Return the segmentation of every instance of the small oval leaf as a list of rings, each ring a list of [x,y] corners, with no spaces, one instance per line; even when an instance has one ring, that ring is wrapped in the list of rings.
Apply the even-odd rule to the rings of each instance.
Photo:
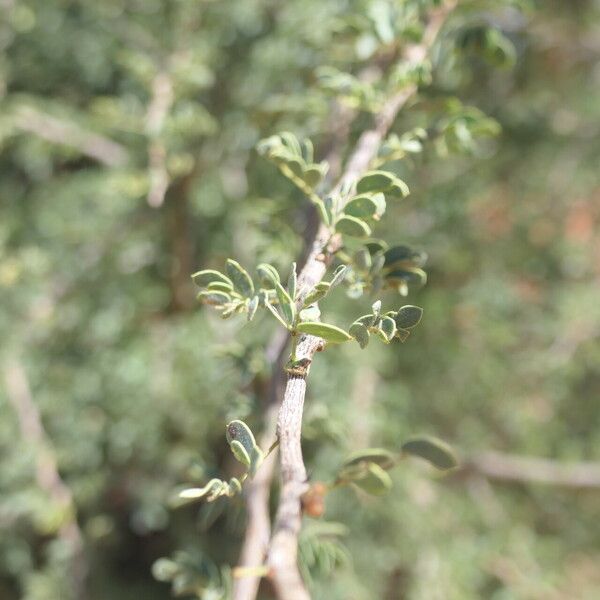
[[[458,465],[458,461],[451,447],[441,440],[430,436],[419,436],[410,439],[402,445],[402,452],[409,455],[423,458],[439,469],[446,470],[454,468]]]
[[[423,313],[423,309],[417,306],[411,305],[405,305],[398,310],[395,316],[395,321],[398,328],[405,329],[409,329],[415,327],[421,320]]]
[[[343,211],[345,214],[359,218],[366,219],[372,218],[377,214],[378,206],[377,202],[374,201],[370,195],[359,195],[350,200],[345,206]]]
[[[353,483],[367,493],[378,496],[386,494],[392,488],[392,481],[390,476],[382,467],[375,463],[370,462],[362,478],[354,480]]]
[[[371,228],[363,220],[347,215],[340,218],[336,223],[336,231],[344,235],[347,235],[351,237],[364,238],[371,236]]]
[[[222,291],[226,293],[230,293],[233,291],[233,287],[231,284],[220,281],[214,281],[209,283],[206,290],[213,290]]]
[[[233,283],[235,289],[245,297],[252,297],[254,294],[254,286],[251,277],[247,272],[238,262],[231,259],[227,259],[226,266],[228,275]]]
[[[275,284],[280,282],[280,278],[278,273],[276,269],[271,265],[266,263],[261,263],[255,268],[262,284],[273,287],[275,286]]]
[[[231,297],[227,293],[216,290],[206,290],[198,293],[197,299],[203,303],[212,306],[223,306],[231,301]]]
[[[392,468],[396,461],[395,455],[391,452],[383,448],[369,448],[365,449],[359,450],[349,456],[344,463],[344,466],[352,466],[364,462],[371,462],[377,464],[382,468],[386,470]]]
[[[371,171],[365,174],[357,183],[357,192],[360,194],[371,192],[381,192],[386,190],[393,184],[395,177],[392,173],[385,171],[377,170],[379,171]]]
[[[319,337],[330,343],[342,343],[351,340],[352,336],[342,329],[330,324],[315,322],[303,322],[298,324],[297,331],[307,334]]]
[[[295,305],[292,299],[288,293],[279,282],[275,287],[281,311],[288,325],[292,325],[295,320],[296,310]]]
[[[397,328],[394,319],[388,316],[384,316],[381,320],[379,327],[382,332],[385,336],[388,342],[392,340],[396,333]]]
[[[226,276],[218,271],[209,269],[205,270],[202,270],[195,273],[192,276],[194,283],[200,287],[205,287],[214,282],[220,282],[229,285],[232,289],[233,285],[231,280]]]
[[[236,459],[241,463],[248,467],[250,466],[251,462],[250,457],[248,453],[242,444],[242,443],[237,440],[232,440],[230,443],[230,447]]]
[[[350,327],[349,330],[350,335],[354,338],[363,349],[369,344],[370,334],[367,327],[363,323],[355,321]]]

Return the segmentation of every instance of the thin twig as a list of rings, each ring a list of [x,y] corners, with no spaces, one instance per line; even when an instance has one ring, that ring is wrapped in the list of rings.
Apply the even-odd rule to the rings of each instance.
[[[278,420],[277,430],[280,442],[282,488],[268,556],[271,577],[277,596],[280,600],[306,600],[310,598],[298,570],[297,559],[298,536],[301,528],[301,497],[308,487],[301,447],[301,432],[303,408],[306,389],[306,375],[289,374]],[[416,86],[409,85],[386,102],[376,118],[374,128],[362,134],[335,191],[352,184],[369,166],[399,111],[416,91]],[[321,225],[314,241],[307,261],[298,278],[299,304],[306,295],[324,276],[334,251],[339,244],[339,239],[332,240],[328,228]],[[407,49],[407,61],[416,64],[423,59],[436,36],[451,6],[447,5],[432,15],[422,43]],[[307,359],[310,364],[316,351],[323,347],[323,340],[309,335],[301,335],[297,345],[296,356],[298,360]]]
[[[475,472],[490,479],[516,482],[541,484],[572,488],[600,488],[600,462],[590,462],[568,463],[548,459],[491,452],[487,452],[467,461],[463,469],[467,472]]]
[[[166,119],[171,109],[174,99],[173,83],[169,74],[165,71],[159,71],[152,83],[152,97],[146,113],[146,130],[151,139],[148,148],[148,170],[150,185],[147,197],[147,203],[156,209],[162,205],[169,185],[169,177],[166,165],[167,155],[166,146],[160,136]]]
[[[83,536],[76,519],[75,505],[71,491],[60,476],[55,454],[42,424],[39,411],[33,399],[25,370],[18,360],[14,359],[5,365],[4,372],[5,385],[8,399],[15,411],[23,440],[36,448],[36,480],[38,485],[51,499],[55,504],[62,508],[66,516],[58,532],[58,536],[66,542],[71,552],[71,586],[74,599],[83,600],[87,595],[85,589],[85,581],[88,571],[88,564],[84,553]]]
[[[44,113],[30,106],[19,106],[15,112],[14,123],[17,128],[35,135],[49,142],[72,147],[82,154],[99,162],[108,167],[116,167],[124,165],[128,159],[128,153],[122,145],[108,138],[97,133],[85,130],[76,124]]]

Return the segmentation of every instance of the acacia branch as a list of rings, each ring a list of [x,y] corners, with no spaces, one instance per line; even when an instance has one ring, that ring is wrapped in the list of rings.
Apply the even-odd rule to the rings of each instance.
[[[260,569],[263,565],[268,548],[271,532],[271,523],[269,511],[270,492],[275,470],[276,449],[263,464],[256,475],[245,487],[245,494],[247,513],[247,523],[233,588],[233,600],[254,600],[257,595],[261,579]],[[278,414],[285,381],[285,373],[283,369],[289,340],[287,331],[277,328],[265,351],[267,364],[272,365],[268,384],[267,403],[264,416],[264,430],[258,444],[263,448],[268,448],[276,435]],[[334,124],[330,133],[329,149],[326,153],[326,160],[329,165],[327,181],[334,181],[340,176],[342,165],[342,150],[349,136],[351,124],[357,114],[355,110],[335,102],[333,108],[330,122]],[[308,224],[301,258],[297,263],[301,265],[306,264],[308,254],[314,244],[315,232],[318,228],[318,216],[313,205],[307,205],[306,210]]]
[[[600,463],[595,462],[564,463],[553,460],[534,457],[489,452],[470,459],[465,465],[464,469],[467,473],[472,472],[479,474],[489,479],[525,483],[534,483],[572,488],[600,488]]]
[[[163,204],[170,181],[166,163],[167,159],[167,150],[164,142],[160,136],[174,101],[173,81],[167,71],[160,71],[152,81],[152,97],[148,107],[145,119],[146,130],[151,139],[148,146],[148,161],[149,189],[146,202],[152,207],[157,208]]]
[[[104,136],[84,129],[76,124],[44,113],[30,106],[19,106],[15,113],[14,122],[17,128],[37,136],[49,142],[72,147],[84,155],[95,160],[108,167],[114,167],[123,166],[129,158],[127,151],[122,145]]]
[[[36,480],[38,485],[66,515],[57,535],[66,542],[71,552],[71,586],[74,598],[82,600],[86,597],[85,582],[88,571],[87,561],[84,554],[83,536],[76,519],[74,500],[71,491],[59,474],[56,457],[42,424],[39,411],[33,399],[25,370],[19,361],[13,360],[5,365],[4,372],[5,385],[8,399],[16,413],[22,439],[36,448]]]
[[[270,575],[278,598],[282,600],[310,600],[298,569],[297,560],[298,535],[301,527],[301,497],[308,487],[301,447],[301,432],[303,408],[306,391],[306,375],[289,374],[278,419],[277,430],[280,442],[282,488],[268,556]],[[367,170],[400,110],[417,90],[417,85],[409,85],[388,100],[375,119],[374,127],[362,134],[334,193],[338,192],[343,186],[350,185]],[[334,253],[340,242],[338,235],[332,238],[329,229],[322,224],[313,242],[307,261],[298,277],[299,305],[310,290],[323,278]],[[453,7],[453,3],[444,6],[432,15],[421,43],[407,48],[406,59],[409,64],[419,64],[426,55],[449,11]],[[309,365],[317,351],[323,348],[323,340],[309,335],[300,335],[296,350],[296,360],[307,359]]]

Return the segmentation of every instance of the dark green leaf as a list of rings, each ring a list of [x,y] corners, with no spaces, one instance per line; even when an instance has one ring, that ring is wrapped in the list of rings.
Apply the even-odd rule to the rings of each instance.
[[[411,266],[422,267],[425,263],[426,259],[426,255],[407,246],[403,245],[395,246],[385,251],[385,267],[389,269],[393,269],[396,267],[413,267]]]
[[[382,240],[373,240],[364,244],[367,249],[372,256],[379,253],[387,251],[388,245]]]
[[[449,445],[439,439],[429,436],[418,436],[410,439],[402,445],[402,451],[406,454],[423,458],[439,469],[444,470],[452,469],[458,465],[458,461],[453,451]]]
[[[226,276],[218,271],[214,270],[204,270],[194,273],[192,276],[194,283],[200,287],[204,287],[208,286],[211,282],[220,282],[228,285],[233,287],[232,281]]]
[[[280,283],[280,278],[278,273],[276,269],[271,265],[266,263],[262,263],[255,267],[262,284],[271,287],[275,287],[276,283]]]
[[[295,304],[288,293],[279,282],[275,287],[277,295],[279,302],[279,306],[282,313],[287,323],[291,325],[294,323],[296,312]]]
[[[330,287],[330,282],[319,282],[307,295],[304,301],[304,306],[308,306],[318,301],[328,294]]]
[[[220,281],[214,281],[209,283],[206,290],[212,290],[221,291],[229,294],[229,293],[233,291],[233,287],[231,284]]]
[[[215,290],[206,290],[201,292],[197,295],[197,299],[203,303],[212,306],[223,306],[231,301],[231,297],[227,293]]]
[[[427,276],[426,272],[419,268],[409,268],[405,269],[397,269],[390,272],[385,275],[386,280],[402,280],[408,283],[411,283],[419,285],[424,285],[427,280]]]
[[[370,195],[360,195],[349,201],[344,208],[344,213],[348,215],[362,219],[367,219],[372,218],[377,214],[378,206],[377,202],[373,200]]]
[[[254,296],[254,286],[251,277],[243,267],[237,262],[231,259],[227,259],[226,266],[228,275],[231,279],[235,288],[239,293],[248,298]]]
[[[386,470],[392,468],[396,461],[395,455],[391,452],[382,448],[366,448],[368,449],[359,450],[351,454],[344,463],[343,466],[350,466],[365,462],[371,462],[377,464],[382,468]]]
[[[396,325],[395,320],[388,316],[384,316],[381,320],[380,327],[381,332],[382,331],[386,338],[389,343],[394,337],[396,333]]]
[[[234,420],[227,424],[226,433],[227,440],[231,447],[235,456],[237,445],[232,442],[239,442],[248,456],[250,469],[250,475],[254,475],[262,462],[264,455],[262,451],[257,445],[253,434],[249,427],[242,421],[238,420]],[[236,458],[242,462],[242,461],[236,454]]]
[[[371,235],[371,229],[368,224],[358,218],[346,215],[339,219],[336,224],[336,231],[344,235],[347,235],[351,237],[364,238]]]
[[[243,464],[248,467],[249,467],[251,463],[249,454],[248,453],[242,444],[242,443],[236,440],[232,440],[230,443],[230,447],[236,459]]]
[[[395,178],[392,184],[387,193],[393,196],[399,196],[403,198],[407,197],[410,193],[408,185],[402,180],[398,178]]]
[[[311,165],[305,168],[303,175],[303,178],[307,185],[314,189],[316,188],[324,176],[326,170],[323,166],[315,165]]]
[[[397,312],[395,317],[395,321],[398,328],[409,329],[416,326],[420,322],[423,313],[423,309],[417,306],[411,305],[407,305],[400,308]]]
[[[350,335],[355,338],[358,343],[363,350],[368,344],[370,336],[367,326],[360,322],[356,321],[350,326],[349,331]]]
[[[371,171],[365,174],[357,183],[357,192],[360,194],[371,192],[381,192],[386,190],[393,184],[395,177],[392,173],[385,171],[377,170],[379,171]]]
[[[392,481],[390,475],[381,467],[377,463],[370,462],[363,477],[359,479],[353,480],[353,483],[369,494],[378,496],[386,494],[392,488]]]

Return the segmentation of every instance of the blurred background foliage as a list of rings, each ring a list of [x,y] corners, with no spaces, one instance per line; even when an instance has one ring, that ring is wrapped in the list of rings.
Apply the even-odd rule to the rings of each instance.
[[[268,369],[263,350],[276,323],[266,315],[258,325],[222,320],[196,306],[188,274],[202,267],[221,268],[229,255],[248,267],[265,260],[285,271],[301,250],[305,199],[253,150],[259,138],[287,129],[314,140],[320,160],[337,123],[331,120],[332,90],[319,83],[316,70],[324,65],[355,75],[384,48],[419,36],[413,12],[429,2],[372,0],[221,0],[1,0],[0,5],[0,321],[0,598],[10,600],[167,598],[172,591],[150,572],[158,557],[172,556],[192,574],[177,584],[184,595],[218,599],[225,565],[235,565],[245,523],[242,501],[170,510],[166,501],[176,485],[235,471],[223,433],[227,419],[243,418],[259,432]],[[394,448],[411,433],[427,432],[451,441],[466,463],[487,450],[566,461],[600,460],[600,176],[600,3],[596,0],[534,3],[461,1],[432,57],[433,81],[395,123],[397,135],[419,126],[431,129],[448,117],[448,96],[480,109],[501,124],[500,136],[473,145],[469,134],[423,142],[423,150],[395,164],[414,192],[407,200],[388,207],[389,216],[379,230],[383,238],[409,243],[428,252],[428,285],[408,298],[425,309],[423,322],[406,344],[360,350],[355,344],[322,355],[314,366],[305,422],[304,448],[312,479],[326,479],[348,451],[370,445]],[[590,599],[600,597],[600,491],[495,481],[469,470],[441,479],[417,462],[394,471],[394,493],[372,501],[340,489],[327,498],[326,523],[311,521],[302,535],[301,557],[316,598],[365,600]],[[322,309],[343,326],[362,312],[338,290]],[[364,110],[352,126],[351,141],[370,121]],[[168,579],[169,562],[153,568],[159,579]],[[90,575],[80,589],[73,564]],[[61,479],[47,478],[55,462]],[[38,410],[43,431],[30,422]]]

